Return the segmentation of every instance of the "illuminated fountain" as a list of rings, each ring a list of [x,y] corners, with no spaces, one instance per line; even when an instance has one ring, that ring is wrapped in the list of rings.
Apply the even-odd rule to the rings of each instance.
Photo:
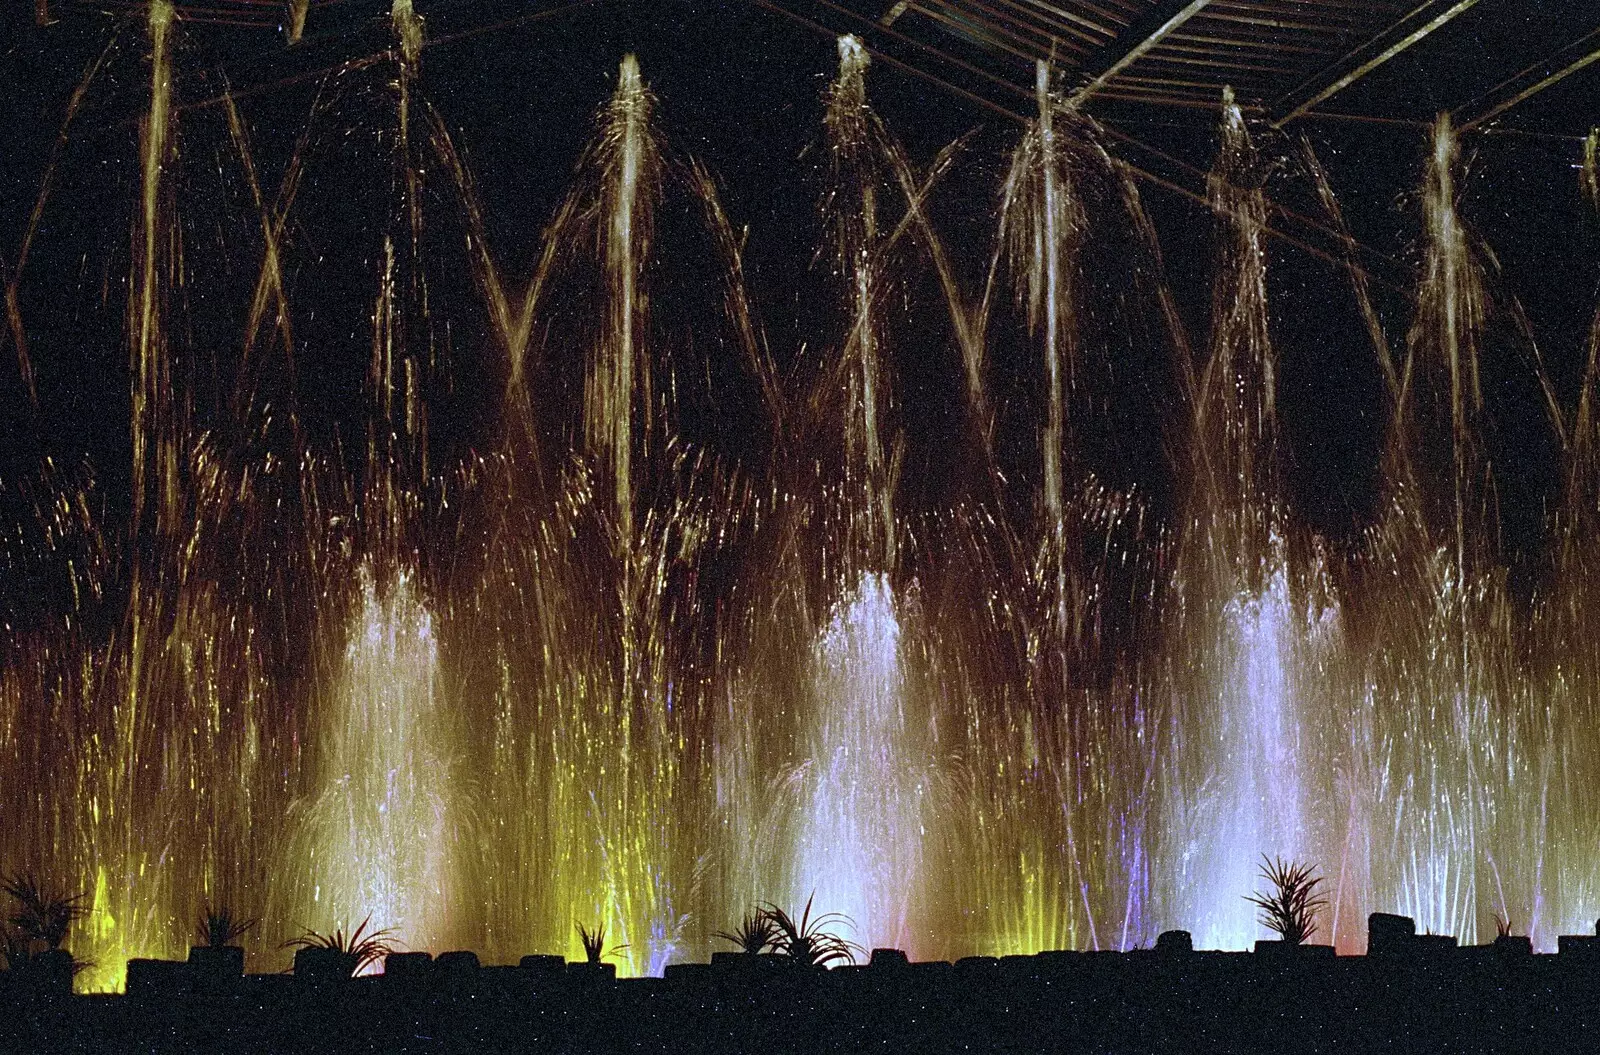
[[[881,133],[866,98],[867,53],[854,37],[840,40],[840,74],[829,90],[825,120],[832,178],[827,200],[847,323],[841,356],[844,456],[838,529],[825,532],[813,544],[825,547],[824,563],[839,569],[823,589],[837,592],[826,626],[819,629],[812,662],[809,733],[796,832],[790,904],[800,905],[815,895],[822,910],[844,913],[863,946],[913,946],[909,909],[921,900],[922,803],[928,765],[912,749],[914,724],[902,660],[902,634],[891,577],[896,567],[897,526],[884,439],[884,415],[891,403],[879,328],[884,259],[879,213]]]
[[[1192,355],[1138,191],[1093,124],[1037,77],[1037,110],[1010,159],[981,291],[941,241],[930,209],[959,151],[917,169],[867,102],[868,53],[846,37],[823,117],[825,269],[836,333],[812,335],[822,353],[773,354],[743,287],[742,241],[705,169],[672,153],[637,61],[626,58],[590,146],[524,277],[511,276],[423,68],[424,26],[407,0],[394,0],[395,52],[376,65],[390,192],[352,332],[371,332],[357,445],[317,438],[296,409],[294,247],[286,244],[306,156],[293,156],[277,204],[258,182],[241,105],[222,101],[233,217],[261,266],[238,310],[243,346],[219,357],[179,336],[222,301],[177,294],[186,224],[182,172],[198,120],[173,109],[174,7],[150,5],[148,86],[126,285],[131,493],[118,514],[91,466],[46,461],[27,480],[3,481],[6,638],[0,657],[0,801],[27,805],[0,833],[0,867],[65,878],[92,896],[73,949],[97,963],[84,985],[115,986],[127,956],[178,953],[204,900],[267,915],[251,966],[282,966],[282,938],[370,919],[413,948],[474,947],[496,961],[540,950],[578,955],[574,924],[604,925],[627,974],[711,952],[713,934],[760,900],[852,916],[855,941],[933,956],[1146,945],[1165,927],[1188,926],[1201,946],[1244,947],[1263,934],[1248,903],[1259,853],[1318,862],[1334,897],[1322,936],[1359,949],[1366,912],[1389,908],[1471,941],[1504,912],[1544,947],[1600,914],[1595,606],[1597,333],[1573,427],[1550,411],[1571,458],[1553,575],[1524,618],[1495,547],[1478,362],[1491,301],[1456,199],[1457,143],[1446,123],[1432,141],[1417,314],[1401,355],[1390,350],[1369,303],[1362,315],[1394,406],[1380,522],[1348,553],[1300,528],[1284,494],[1266,268],[1267,179],[1231,99],[1209,188],[1218,241],[1205,362]],[[1181,396],[1178,511],[1165,523],[1140,486],[1110,482],[1090,452],[1108,364],[1136,341],[1168,347]],[[916,402],[904,373],[908,355],[947,355],[973,478],[924,509],[900,497]],[[504,388],[486,443],[448,457],[430,444],[429,416],[449,393],[450,358],[474,355]],[[683,424],[744,397],[771,457],[719,446]],[[6,293],[20,376],[32,402],[35,360],[26,251]],[[944,351],[902,348],[898,313],[927,287]],[[451,305],[438,278],[442,242],[465,251],[478,302]],[[677,267],[715,274],[713,303],[675,303]],[[1107,275],[1095,239],[1115,230],[1128,272]],[[1117,311],[1143,316],[1137,338],[1106,337]],[[694,342],[670,328],[675,317],[706,320]]]
[[[1553,738],[1566,723],[1538,688],[1538,676],[1522,658],[1526,645],[1499,555],[1490,466],[1484,446],[1483,349],[1490,306],[1481,254],[1457,209],[1458,141],[1446,117],[1433,130],[1423,201],[1426,240],[1417,311],[1394,386],[1395,411],[1385,460],[1386,516],[1373,531],[1368,561],[1382,594],[1369,609],[1368,690],[1373,719],[1371,815],[1394,817],[1394,824],[1373,831],[1373,892],[1437,932],[1482,933],[1495,913],[1520,921],[1540,945],[1552,942],[1546,894],[1575,890],[1580,877],[1544,875],[1548,825],[1548,779],[1534,774],[1556,762]],[[1563,425],[1541,368],[1553,431]]]
[[[1597,757],[1579,746],[1569,730],[1600,729],[1600,670],[1596,670],[1590,619],[1595,608],[1593,555],[1600,532],[1600,468],[1595,399],[1600,396],[1600,310],[1598,306],[1588,334],[1578,403],[1569,434],[1569,454],[1561,514],[1556,586],[1540,614],[1538,663],[1545,676],[1540,686],[1553,711],[1540,733],[1550,740],[1563,739],[1563,747],[1536,753],[1515,777],[1535,782],[1541,789],[1536,817],[1551,835],[1543,843],[1540,864],[1529,881],[1534,898],[1530,914],[1544,935],[1580,932],[1590,916],[1600,917],[1600,873],[1594,865],[1600,857],[1600,825],[1596,824]],[[1582,184],[1589,206],[1600,210],[1600,129],[1585,140]]]
[[[1258,162],[1240,110],[1226,94],[1218,159],[1210,178],[1211,204],[1219,219],[1220,246],[1214,283],[1211,349],[1195,404],[1193,487],[1175,591],[1184,601],[1178,633],[1175,720],[1172,760],[1180,771],[1166,797],[1169,831],[1185,834],[1170,876],[1157,880],[1173,884],[1166,912],[1189,921],[1202,947],[1245,947],[1257,932],[1254,908],[1227,895],[1251,887],[1263,853],[1288,859],[1319,858],[1309,836],[1311,738],[1300,680],[1312,633],[1332,614],[1298,618],[1289,580],[1286,516],[1279,484],[1275,349],[1268,331],[1265,252],[1266,200]]]

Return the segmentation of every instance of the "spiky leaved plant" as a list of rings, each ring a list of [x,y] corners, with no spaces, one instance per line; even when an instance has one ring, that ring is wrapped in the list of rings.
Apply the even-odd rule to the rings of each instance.
[[[585,956],[585,962],[593,966],[605,962],[605,958],[627,949],[627,945],[615,946],[608,950],[605,947],[606,926],[602,922],[592,932],[583,923],[577,923],[576,927]]]
[[[1318,890],[1323,880],[1314,874],[1315,866],[1282,861],[1278,858],[1269,859],[1263,854],[1260,874],[1273,888],[1272,893],[1247,895],[1246,899],[1263,910],[1259,921],[1289,945],[1301,945],[1316,934],[1315,912],[1328,903]]]
[[[731,931],[719,931],[714,936],[738,946],[743,953],[753,956],[759,955],[774,947],[779,935],[779,930],[770,913],[764,909],[758,908],[752,912],[746,913],[738,927]]]
[[[18,874],[5,879],[3,889],[13,902],[9,923],[15,928],[17,937],[25,944],[41,943],[50,951],[61,949],[72,924],[88,915],[88,908],[82,903],[86,895],[82,893],[67,895],[48,891],[32,874]]]
[[[199,917],[197,931],[201,945],[210,948],[220,948],[233,945],[258,924],[259,920],[253,917],[245,918],[239,917],[231,907],[225,904],[217,907],[207,904]]]
[[[840,913],[828,913],[813,919],[811,915],[813,893],[798,921],[775,905],[768,903],[761,907],[775,928],[776,936],[772,943],[773,951],[801,966],[821,968],[837,962],[854,963],[858,946],[827,928],[842,923],[853,928],[854,922]]]
[[[341,927],[327,934],[307,929],[302,935],[283,943],[285,948],[326,949],[352,959],[352,975],[359,973],[365,967],[382,959],[396,949],[390,940],[392,932],[387,929],[368,931],[370,920],[370,915],[347,936]]]
[[[1494,918],[1497,939],[1502,939],[1512,937],[1512,924],[1510,918],[1502,912],[1498,910],[1494,914]]]

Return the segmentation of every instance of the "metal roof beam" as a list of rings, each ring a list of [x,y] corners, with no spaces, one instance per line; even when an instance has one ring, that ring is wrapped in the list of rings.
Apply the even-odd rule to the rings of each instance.
[[[1587,34],[1537,63],[1526,68],[1473,101],[1453,111],[1452,118],[1461,131],[1471,130],[1501,115],[1569,76],[1600,60],[1600,27]]]
[[[1475,5],[1480,0],[1426,0],[1378,35],[1322,69],[1271,106],[1272,123],[1279,128],[1294,120],[1409,48]]]
[[[1081,103],[1097,92],[1124,70],[1140,59],[1207,6],[1210,0],[1159,0],[1148,11],[1125,29],[1096,56],[1095,65],[1085,71],[1090,77],[1089,81],[1072,93],[1071,102]]]
[[[1179,171],[1168,178],[1123,158],[1115,158],[1114,163],[1140,179],[1186,198],[1204,208],[1212,208],[1204,188],[1205,172],[1109,125],[1102,125],[1103,130],[1112,138],[1139,148]],[[881,50],[867,41],[867,51],[876,59],[1022,125],[1028,124],[1036,116],[1018,100],[1017,105],[1006,105],[978,94],[922,67]],[[1358,261],[1353,262],[1269,223],[1264,229],[1267,233],[1333,264],[1357,268],[1373,280],[1395,288],[1399,286],[1381,274],[1369,271]],[[807,17],[776,0],[747,0],[752,5],[793,21],[830,38],[838,38],[837,29]],[[1279,204],[1277,212],[1323,234],[1349,238]],[[1202,188],[1196,191],[1179,182],[1185,174],[1199,182]],[[1357,242],[1353,244],[1381,262],[1389,259]],[[1006,84],[1012,91],[1021,95],[1030,95],[1014,84]]]

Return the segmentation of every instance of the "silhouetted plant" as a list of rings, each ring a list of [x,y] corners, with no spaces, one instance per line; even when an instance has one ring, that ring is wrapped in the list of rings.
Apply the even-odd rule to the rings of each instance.
[[[853,963],[859,947],[828,929],[840,923],[854,927],[853,921],[840,913],[827,913],[812,920],[811,915],[813,893],[798,921],[776,906],[768,903],[761,907],[775,928],[776,936],[772,943],[773,951],[803,966],[822,968],[836,962]]]
[[[606,951],[605,944],[606,926],[600,923],[592,932],[583,923],[577,923],[576,927],[585,956],[585,962],[594,965],[603,963],[606,957],[612,956],[628,947],[625,945],[615,946]]]
[[[1497,910],[1494,914],[1494,918],[1497,939],[1502,938],[1507,938],[1512,936],[1512,925],[1508,916]]]
[[[771,915],[768,911],[759,908],[744,916],[739,926],[734,931],[719,931],[713,936],[730,942],[739,947],[741,951],[752,956],[759,955],[774,947],[779,935],[778,928]]]
[[[1270,895],[1252,894],[1245,897],[1263,911],[1259,921],[1289,945],[1300,945],[1316,933],[1315,911],[1328,903],[1318,892],[1322,879],[1314,875],[1315,866],[1288,863],[1276,858],[1270,860],[1262,856],[1261,876],[1275,888]]]
[[[309,929],[302,935],[284,943],[284,948],[326,949],[352,960],[352,974],[359,973],[362,969],[396,951],[390,940],[392,932],[387,929],[368,931],[370,920],[370,915],[347,936],[341,927],[326,935]]]
[[[199,919],[197,930],[202,946],[216,948],[234,945],[236,941],[255,927],[259,921],[255,918],[239,918],[230,906],[224,905],[214,908],[207,903]]]
[[[19,874],[5,879],[3,889],[14,903],[9,921],[24,944],[40,943],[53,952],[61,947],[72,924],[88,915],[88,908],[82,904],[85,894],[58,895],[46,890],[33,875]]]

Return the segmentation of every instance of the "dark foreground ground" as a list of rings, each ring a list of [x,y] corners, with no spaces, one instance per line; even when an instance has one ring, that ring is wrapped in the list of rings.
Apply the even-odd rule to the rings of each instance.
[[[322,983],[287,975],[199,981],[174,965],[154,985],[142,978],[127,996],[47,996],[0,989],[0,1052],[752,1052],[1336,1052],[1600,1052],[1600,958],[1587,948],[1541,957],[1502,947],[1423,950],[1404,956],[1341,957],[1299,953],[1067,953],[918,965],[888,964],[811,973],[770,963],[670,968],[667,978],[617,981],[572,966],[477,967],[470,957],[410,964],[407,974]]]

